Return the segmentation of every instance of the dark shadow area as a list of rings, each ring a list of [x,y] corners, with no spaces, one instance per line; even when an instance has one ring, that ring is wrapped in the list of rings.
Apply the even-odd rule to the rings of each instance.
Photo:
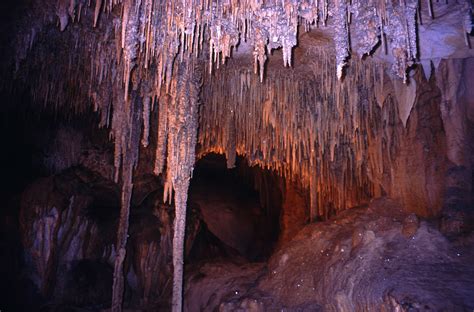
[[[31,277],[35,275],[29,270],[34,267],[32,257],[26,253],[25,242],[35,235],[35,242],[31,241],[30,249],[37,243],[45,244],[45,233],[37,230],[42,218],[40,211],[49,207],[56,207],[58,215],[63,221],[58,233],[71,226],[71,220],[84,228],[84,234],[88,229],[81,223],[84,218],[96,224],[101,238],[112,240],[114,233],[104,233],[101,229],[113,227],[113,223],[118,211],[119,197],[115,185],[91,171],[80,168],[79,160],[90,159],[90,164],[96,155],[85,155],[81,153],[83,145],[66,137],[58,142],[58,133],[67,128],[69,133],[82,133],[89,146],[98,145],[108,148],[109,144],[104,144],[104,131],[95,132],[97,128],[94,114],[83,114],[70,121],[58,115],[42,111],[32,106],[32,99],[28,96],[0,89],[0,139],[2,143],[2,152],[0,156],[1,183],[0,194],[2,205],[0,212],[0,289],[0,311],[33,311],[48,310],[48,302]],[[77,261],[62,277],[69,280],[63,291],[69,293],[69,300],[78,300],[84,303],[95,301],[94,296],[105,298],[101,290],[105,279],[101,271],[105,264],[101,261],[92,259],[87,263]],[[70,150],[76,155],[74,162],[57,147],[76,147]],[[68,216],[66,212],[74,195],[77,207],[73,207],[74,213]],[[77,244],[74,239],[66,238],[63,244]],[[53,220],[54,214],[44,213],[45,220]],[[96,289],[97,293],[87,293],[86,288]],[[77,277],[86,271],[84,280]],[[57,254],[66,253],[71,251],[57,251]],[[86,234],[85,240],[93,241]],[[84,152],[89,152],[95,149],[88,149]],[[55,269],[60,270],[58,263]],[[99,249],[91,245],[91,249]],[[79,296],[77,291],[84,293]],[[109,284],[107,291],[112,288]]]
[[[242,258],[248,261],[262,261],[269,257],[278,239],[280,230],[279,219],[281,208],[281,193],[275,183],[270,183],[273,177],[271,172],[254,167],[249,167],[245,159],[238,157],[235,169],[226,169],[226,158],[222,155],[210,154],[197,162],[190,188],[190,205],[194,205],[198,213],[201,223],[190,253],[188,262],[192,262],[214,258],[228,258],[237,259]],[[260,180],[268,181],[268,183],[257,185]]]

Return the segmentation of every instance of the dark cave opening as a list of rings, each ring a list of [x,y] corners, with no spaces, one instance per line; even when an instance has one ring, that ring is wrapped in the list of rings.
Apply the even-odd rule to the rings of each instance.
[[[279,238],[280,230],[279,219],[282,207],[282,197],[277,178],[269,171],[254,167],[250,167],[245,159],[237,156],[236,167],[231,169],[227,169],[225,156],[216,154],[209,154],[197,161],[189,192],[190,209],[196,209],[201,223],[188,257],[188,262],[195,262],[217,258],[240,259],[248,261],[263,261],[270,256]],[[262,180],[266,182],[257,185]]]

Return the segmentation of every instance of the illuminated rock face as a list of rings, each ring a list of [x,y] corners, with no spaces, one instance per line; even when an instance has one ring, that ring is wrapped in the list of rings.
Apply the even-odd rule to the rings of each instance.
[[[77,300],[95,300],[89,295],[82,293],[80,289],[74,294],[72,282],[70,275],[81,262],[89,261],[110,270],[109,275],[99,287],[98,292],[103,292],[105,286],[105,294],[98,294],[97,301],[88,304],[103,304],[110,300],[110,289],[112,279],[111,268],[108,263],[114,256],[113,243],[114,231],[111,231],[116,220],[101,220],[100,215],[115,212],[109,208],[117,205],[116,200],[118,193],[115,185],[99,178],[90,172],[70,169],[61,175],[40,179],[27,188],[21,198],[20,221],[22,241],[25,252],[26,265],[33,282],[43,297],[54,297],[71,300],[74,295],[78,296]],[[116,217],[116,212],[111,215]],[[79,297],[84,294],[84,298]]]

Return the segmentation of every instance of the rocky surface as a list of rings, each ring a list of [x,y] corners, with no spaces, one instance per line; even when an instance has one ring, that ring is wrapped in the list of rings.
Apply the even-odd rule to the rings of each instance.
[[[349,210],[328,221],[305,226],[293,239],[279,249],[266,264],[244,265],[223,262],[215,264],[208,263],[196,268],[188,275],[185,300],[186,311],[194,311],[195,306],[201,311],[349,311],[360,310],[381,311],[456,311],[469,310],[474,307],[474,301],[471,295],[474,290],[473,246],[474,239],[472,235],[452,241],[439,232],[435,223],[406,214],[403,207],[391,200],[381,199],[371,202],[368,207]]]
[[[463,213],[461,231],[450,232],[444,229],[450,224],[446,218],[424,219],[396,201],[385,199],[373,200],[368,207],[353,208],[342,212],[327,221],[304,225],[308,219],[308,200],[300,190],[289,184],[277,191],[283,191],[279,220],[281,230],[276,250],[267,261],[256,263],[247,262],[266,240],[261,231],[265,224],[259,223],[266,212],[258,204],[258,196],[252,200],[216,179],[213,184],[201,176],[198,165],[196,180],[199,185],[191,188],[185,253],[191,261],[187,262],[184,311],[308,311],[383,310],[465,310],[474,308],[474,302],[469,295],[473,292],[474,270],[474,238],[470,229],[469,206],[453,205],[452,211]],[[37,296],[35,303],[50,311],[106,309],[110,306],[114,242],[119,194],[118,186],[95,171],[81,167],[74,167],[47,178],[38,179],[26,189],[21,197],[20,230],[26,261],[22,276],[31,282],[30,291]],[[125,308],[142,311],[168,310],[171,293],[172,259],[171,247],[173,208],[162,203],[162,189],[152,177],[138,174],[132,201],[129,244],[125,266]],[[222,252],[210,253],[208,258],[189,258],[196,253],[194,245],[201,240],[204,229],[214,235],[214,245],[234,249],[236,253]],[[262,192],[260,202],[265,202],[271,191],[252,169],[242,169],[238,160],[235,173],[240,179],[251,178]],[[219,222],[223,215],[228,215],[233,222]],[[221,169],[225,171],[225,159],[220,157]],[[275,200],[268,200],[267,205],[275,204]],[[13,228],[14,224],[6,224],[6,228]]]
[[[53,295],[63,297],[60,293],[64,287],[66,273],[70,270],[74,263],[86,259],[106,259],[112,255],[106,253],[107,247],[113,243],[114,232],[102,232],[98,222],[94,217],[94,213],[100,214],[107,213],[107,207],[116,205],[117,191],[113,185],[102,185],[94,190],[100,192],[100,199],[96,201],[93,190],[94,176],[82,171],[70,171],[62,175],[41,179],[32,184],[23,194],[21,204],[20,219],[22,239],[26,252],[27,266],[32,270],[31,274],[34,282],[42,294],[47,297]],[[115,220],[103,218],[103,222],[113,224]],[[91,209],[100,209],[103,211],[95,211]]]
[[[116,256],[114,248],[119,207],[119,190],[117,185],[94,172],[80,167],[74,167],[49,177],[36,180],[22,194],[19,220],[24,262],[23,273],[26,279],[32,281],[33,287],[31,291],[39,295],[36,305],[45,304],[45,308],[61,311],[62,307],[94,309],[110,307],[113,265]],[[137,306],[157,307],[169,304],[171,269],[172,210],[161,201],[162,194],[151,187],[152,183],[148,180],[147,187],[137,188],[131,219],[129,254],[126,266],[126,291],[127,301]],[[18,288],[18,292],[26,291]]]

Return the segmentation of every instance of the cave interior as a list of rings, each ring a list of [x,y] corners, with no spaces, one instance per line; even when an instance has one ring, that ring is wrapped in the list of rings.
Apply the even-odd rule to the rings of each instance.
[[[0,222],[0,311],[174,311],[474,311],[474,2],[470,0],[431,1],[403,0],[5,0],[0,5],[0,128],[2,176]]]

